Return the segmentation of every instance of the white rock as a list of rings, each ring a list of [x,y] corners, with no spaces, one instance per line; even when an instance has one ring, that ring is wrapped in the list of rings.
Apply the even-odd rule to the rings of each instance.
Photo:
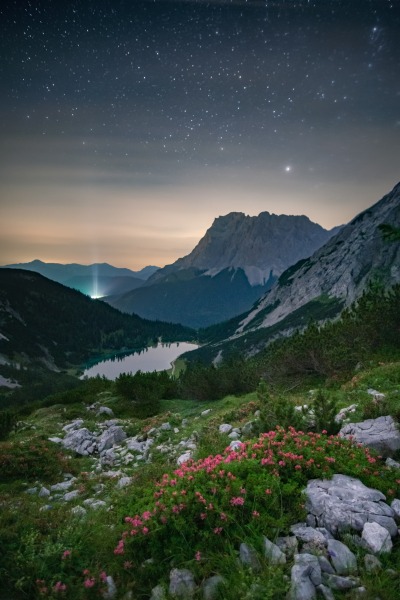
[[[396,518],[399,520],[400,520],[400,500],[398,499],[394,499],[391,504],[390,506],[394,513]]]
[[[81,506],[76,506],[71,509],[71,513],[76,516],[83,516],[87,514],[87,512],[85,508]]]
[[[389,531],[374,521],[371,523],[367,522],[364,526],[362,534],[363,545],[374,554],[385,553],[390,552],[393,546],[393,545]]]
[[[191,453],[192,452],[188,451],[178,457],[177,462],[178,465],[180,465],[189,460],[192,458]]]
[[[65,493],[62,499],[65,501],[71,501],[73,500],[79,496],[79,490],[75,490],[73,491]]]
[[[221,424],[219,427],[219,432],[222,433],[230,433],[233,428],[233,426],[229,424]]]
[[[116,487],[116,489],[121,489],[130,485],[132,481],[132,477],[123,477],[117,482]]]
[[[206,416],[211,413],[211,410],[213,409],[207,409],[201,412],[201,416]]]

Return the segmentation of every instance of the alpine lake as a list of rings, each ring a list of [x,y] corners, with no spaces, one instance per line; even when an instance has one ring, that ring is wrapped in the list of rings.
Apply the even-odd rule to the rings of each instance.
[[[111,380],[115,380],[120,374],[125,373],[135,374],[137,371],[148,372],[167,370],[171,369],[175,360],[181,355],[185,353],[198,348],[199,346],[195,344],[187,342],[176,342],[172,343],[159,343],[155,346],[150,347],[137,351],[129,353],[118,354],[107,359],[103,359],[95,363],[91,362],[84,370],[81,379],[99,376]]]

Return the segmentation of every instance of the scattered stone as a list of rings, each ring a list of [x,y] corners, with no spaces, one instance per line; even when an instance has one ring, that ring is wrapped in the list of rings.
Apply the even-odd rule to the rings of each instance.
[[[317,547],[322,547],[326,546],[327,542],[324,535],[319,531],[311,527],[309,527],[304,523],[297,523],[290,528],[291,533],[293,533],[296,537],[298,539],[305,543],[310,543]]]
[[[237,431],[232,431],[232,432],[228,434],[228,437],[233,440],[235,440],[239,439],[240,436]]]
[[[400,463],[396,461],[389,457],[388,457],[385,462],[385,464],[391,468],[393,468],[400,469]]]
[[[38,510],[41,512],[50,510],[54,507],[52,505],[48,505],[48,504],[43,506]]]
[[[179,430],[176,426],[173,430],[175,434],[178,434],[179,432]]]
[[[277,545],[272,542],[266,537],[264,536],[263,540],[264,550],[264,554],[269,563],[273,565],[282,564],[286,564],[286,556]]]
[[[50,495],[50,490],[43,486],[40,490],[38,496],[41,498],[48,498]]]
[[[164,589],[162,585],[158,585],[152,589],[151,592],[150,600],[166,600],[165,590]]]
[[[356,442],[374,449],[385,456],[390,456],[396,451],[400,449],[400,432],[397,427],[395,422],[390,415],[378,417],[377,419],[369,419],[362,422],[354,423],[350,423],[344,426],[339,432],[339,436],[346,438],[351,438]]]
[[[339,575],[328,574],[324,574],[323,578],[326,585],[332,589],[337,590],[342,590],[342,591],[346,590],[351,589],[358,586],[359,582],[356,578],[339,576]]]
[[[233,426],[229,424],[221,424],[219,427],[219,432],[223,434],[225,433],[226,434],[230,433],[233,428]]]
[[[85,516],[87,514],[87,510],[84,507],[80,506],[76,506],[71,509],[71,513],[76,516],[81,517]]]
[[[364,562],[365,568],[367,572],[374,572],[378,571],[382,569],[382,565],[378,558],[375,556],[371,554],[366,554],[364,557]]]
[[[63,439],[59,437],[55,436],[51,437],[49,437],[48,440],[54,443],[58,443],[59,444],[63,443]]]
[[[113,424],[110,428],[103,432],[98,441],[98,450],[100,454],[105,450],[109,449],[125,440],[127,436],[121,427]]]
[[[114,414],[111,408],[104,406],[102,406],[98,409],[97,414],[98,415],[105,414],[112,417]]]
[[[316,586],[321,585],[322,581],[321,571],[318,559],[318,557],[314,555],[306,553],[296,554],[294,558],[296,565],[301,566],[307,570],[311,581]]]
[[[254,420],[249,422],[245,423],[242,428],[242,434],[245,436],[249,436],[253,433],[255,424]]]
[[[353,594],[357,595],[355,596],[363,597],[367,592],[366,588],[362,586],[358,587],[353,590]]]
[[[77,419],[68,424],[63,427],[62,428],[63,431],[68,432],[78,429],[79,429],[84,422],[83,419]]]
[[[96,439],[94,435],[86,428],[81,428],[83,429],[70,430],[62,441],[62,445],[67,449],[71,450],[81,455],[87,456],[95,451],[96,447]]]
[[[240,561],[243,565],[252,569],[253,571],[258,572],[261,570],[261,564],[256,552],[253,547],[245,543],[240,543],[239,556]]]
[[[65,493],[63,497],[62,498],[63,500],[68,502],[73,500],[79,496],[79,490],[73,490],[73,491]]]
[[[166,422],[161,424],[160,429],[162,431],[170,431],[172,428],[169,422]]]
[[[379,402],[385,399],[385,394],[371,388],[367,389],[367,391],[368,394],[372,395],[375,401]]]
[[[192,458],[192,455],[190,451],[188,451],[183,454],[179,456],[177,460],[177,464],[180,465],[184,463]]]
[[[204,416],[202,417],[206,416],[211,413],[212,409],[207,409],[201,412],[201,416]]]
[[[357,571],[357,561],[355,556],[346,545],[339,541],[331,538],[328,542],[328,554],[337,574],[342,575],[348,575]]]
[[[322,584],[321,575],[321,571],[317,557],[310,554],[295,554],[295,563],[291,571],[291,589],[289,595],[290,600],[313,600],[316,596],[316,585],[318,586]]]
[[[90,498],[83,501],[83,504],[90,508],[94,510],[97,510],[101,508],[105,508],[107,506],[105,501],[99,500],[97,500],[93,498]]]
[[[336,473],[331,480],[310,480],[305,491],[306,497],[306,508],[308,512],[314,515],[320,527],[324,527],[334,535],[350,530],[362,531],[365,522],[376,522],[388,529],[393,537],[397,534],[397,527],[394,518],[394,511],[384,502],[385,497],[380,491],[366,487],[360,480]]]
[[[195,589],[196,588],[193,574],[187,569],[181,569],[173,568],[170,573],[170,581],[169,592],[174,598],[178,598],[184,600],[194,597]]]
[[[132,477],[123,477],[117,482],[116,487],[116,489],[121,489],[128,486],[132,483]]]
[[[239,450],[242,446],[244,444],[238,440],[234,440],[230,442],[229,447],[231,450],[235,451]]]
[[[284,552],[287,558],[292,558],[298,551],[298,539],[294,536],[286,536],[284,537],[278,537],[276,540],[276,544],[282,552]]]
[[[220,597],[219,592],[221,587],[226,583],[224,578],[219,575],[215,575],[205,580],[202,586],[203,600],[215,600]]]
[[[188,425],[188,419],[184,418],[181,423],[182,427],[184,427]]]
[[[365,547],[374,554],[387,553],[391,551],[393,545],[389,531],[378,523],[373,522],[371,523],[365,523],[362,533],[362,539]]]
[[[391,504],[390,506],[394,513],[395,519],[396,517],[399,521],[400,519],[400,500],[398,499],[394,499]]]
[[[346,417],[347,419],[348,414],[353,413],[356,411],[358,405],[357,404],[353,404],[349,406],[342,408],[334,418],[335,422],[337,423],[341,423]]]
[[[65,491],[69,489],[73,484],[75,480],[75,478],[73,478],[57,484],[52,485],[49,489],[53,492],[60,491]]]
[[[112,576],[107,576],[106,580],[105,582],[107,586],[107,590],[103,591],[101,596],[107,600],[113,600],[117,595],[117,589],[114,581]]]

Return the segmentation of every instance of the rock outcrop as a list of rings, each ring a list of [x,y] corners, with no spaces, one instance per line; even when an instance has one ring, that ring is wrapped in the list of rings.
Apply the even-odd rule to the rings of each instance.
[[[400,432],[398,426],[395,422],[392,417],[388,415],[379,417],[375,419],[370,419],[356,423],[348,423],[340,430],[339,434],[341,437],[353,439],[355,442],[360,443],[373,449],[385,456],[390,456],[395,452],[400,449]]]

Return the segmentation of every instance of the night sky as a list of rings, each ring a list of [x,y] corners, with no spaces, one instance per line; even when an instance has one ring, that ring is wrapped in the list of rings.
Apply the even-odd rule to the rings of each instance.
[[[327,228],[343,223],[387,193],[400,179],[400,0],[219,0],[43,1],[5,0],[0,10],[2,29],[1,43],[0,200],[0,264],[40,259],[52,262],[106,262],[135,269],[150,264],[162,266],[188,253],[217,216],[230,212],[304,214]]]

